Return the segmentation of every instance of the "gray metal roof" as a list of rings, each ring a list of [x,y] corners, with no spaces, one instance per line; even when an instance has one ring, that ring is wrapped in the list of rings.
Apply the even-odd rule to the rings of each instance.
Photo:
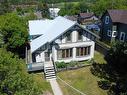
[[[43,45],[47,43],[48,42],[50,42],[65,31],[69,28],[76,24],[76,22],[68,20],[63,17],[60,16],[56,18],[50,22],[50,25],[49,22],[47,24],[47,20],[45,24],[45,25],[39,21],[38,21],[34,23],[33,21],[33,24],[31,20],[30,24],[31,22],[31,25],[35,25],[32,27],[33,26],[29,26],[30,32],[29,32],[31,36],[32,33],[32,35],[37,33],[38,34],[43,34],[43,35],[35,39],[30,43],[31,47],[31,51],[32,53],[42,46]],[[40,25],[41,24],[43,25]]]

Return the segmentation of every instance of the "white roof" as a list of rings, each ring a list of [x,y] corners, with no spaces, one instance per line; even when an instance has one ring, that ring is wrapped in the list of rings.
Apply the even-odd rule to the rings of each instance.
[[[30,43],[31,47],[31,51],[32,53],[45,44],[45,43],[53,41],[54,39],[63,33],[71,27],[77,23],[73,21],[71,21],[63,17],[59,16],[60,17],[56,17],[55,19],[50,22],[50,23],[49,25],[49,21],[45,26],[43,22],[42,24],[43,20],[41,23],[41,21],[37,21],[36,24],[37,24],[36,26],[34,22],[35,27],[34,25],[34,27],[30,27],[29,26],[30,30],[33,30],[30,28],[35,28],[33,29],[41,32],[39,32],[40,34],[43,30],[43,35],[35,39]],[[30,31],[31,34],[33,32],[34,33],[36,32]],[[38,27],[38,25],[40,26],[42,27]]]
[[[45,30],[47,30],[52,23],[53,20],[50,20],[47,19],[43,20],[33,20],[29,21],[29,34],[32,35],[37,35],[44,34]]]

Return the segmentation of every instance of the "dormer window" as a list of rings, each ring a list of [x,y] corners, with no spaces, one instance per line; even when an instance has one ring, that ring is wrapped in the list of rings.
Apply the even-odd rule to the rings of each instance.
[[[72,38],[71,32],[69,30],[68,33],[66,35],[66,42],[71,42]]]
[[[105,19],[105,24],[109,24],[109,16],[106,16]]]
[[[78,31],[78,41],[82,41],[83,39],[83,31]]]

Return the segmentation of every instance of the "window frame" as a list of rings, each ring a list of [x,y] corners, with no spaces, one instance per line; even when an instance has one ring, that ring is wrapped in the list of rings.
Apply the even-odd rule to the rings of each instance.
[[[89,56],[91,53],[91,46],[87,46],[85,47],[76,47],[76,57],[82,57]]]
[[[61,49],[57,50],[57,58],[58,60],[71,58],[73,57],[73,48],[69,48],[65,49]]]
[[[112,36],[112,32],[109,28],[107,31],[107,36],[111,37]]]
[[[125,41],[126,33],[124,32],[120,32],[120,41],[124,42]],[[121,39],[123,33],[124,35],[124,36],[122,40]]]
[[[84,32],[82,30],[78,30],[80,31],[77,31],[77,41],[83,41],[83,36]],[[79,38],[79,34],[81,33],[80,37],[82,38],[80,40]]]
[[[73,32],[69,31],[64,35],[66,35],[65,38],[67,43],[70,42],[72,42],[72,33]],[[70,35],[70,40],[68,40],[68,36],[67,38],[68,34]]]
[[[109,24],[109,16],[105,16],[105,24]]]

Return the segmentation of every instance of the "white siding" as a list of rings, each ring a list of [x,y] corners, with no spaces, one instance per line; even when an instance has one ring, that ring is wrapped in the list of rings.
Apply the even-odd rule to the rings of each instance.
[[[83,42],[73,43],[63,44],[59,45],[61,50],[62,49],[66,48],[64,49],[69,48],[73,48],[73,57],[71,58],[65,58],[61,60],[58,60],[57,57],[57,51],[55,48],[54,51],[54,55],[53,53],[55,63],[57,61],[61,62],[62,61],[66,62],[75,61],[80,61],[87,60],[93,58],[94,54],[94,44],[96,44],[92,41],[88,42]],[[81,46],[82,47],[91,46],[90,50],[91,48],[90,52],[90,55],[81,57],[76,57],[76,47],[80,47]]]

